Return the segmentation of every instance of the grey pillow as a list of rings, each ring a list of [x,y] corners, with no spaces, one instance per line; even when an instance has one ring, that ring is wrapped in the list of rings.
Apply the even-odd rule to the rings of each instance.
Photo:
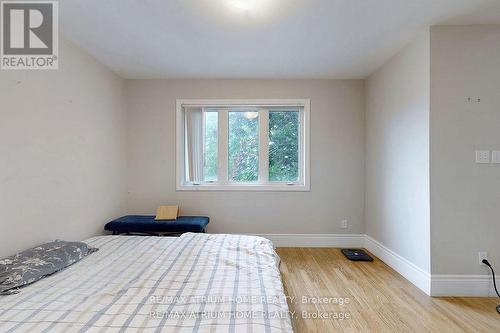
[[[52,241],[3,259],[0,259],[0,295],[19,293],[19,287],[38,281],[44,277],[59,271],[98,250],[82,242],[69,242],[60,240]]]

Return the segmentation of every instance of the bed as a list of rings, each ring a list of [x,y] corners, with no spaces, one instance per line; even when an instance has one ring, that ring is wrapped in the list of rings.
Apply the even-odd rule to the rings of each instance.
[[[111,236],[95,237],[84,241],[100,250],[62,271],[21,289],[19,294],[0,296],[0,332],[7,332],[267,332],[292,332],[291,320],[278,266],[279,259],[269,240],[254,236],[187,233],[179,237]]]

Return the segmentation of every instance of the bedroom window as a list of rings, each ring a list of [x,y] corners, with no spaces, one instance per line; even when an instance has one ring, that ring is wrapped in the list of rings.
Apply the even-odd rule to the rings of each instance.
[[[248,190],[309,191],[309,100],[177,100],[177,190]]]

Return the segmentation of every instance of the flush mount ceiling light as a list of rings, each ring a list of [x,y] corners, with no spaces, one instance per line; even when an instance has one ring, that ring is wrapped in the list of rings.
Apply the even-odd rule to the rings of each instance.
[[[252,9],[252,2],[255,2],[251,0],[229,0],[229,4],[233,7],[240,10],[244,11],[248,11]]]
[[[234,29],[234,23],[238,24],[258,27],[263,28],[263,23],[276,23],[276,20],[285,16],[289,11],[291,7],[287,2],[296,2],[292,0],[203,0],[184,0],[196,6],[201,6],[206,13],[216,19],[218,24],[232,24],[229,28]]]
[[[272,0],[226,0],[229,6],[236,10],[244,12],[259,12],[264,10],[271,5]]]
[[[297,3],[293,0],[182,0],[182,4],[189,7],[189,13],[196,13],[197,16],[201,16],[210,20],[218,27],[231,31],[235,29],[244,29],[265,30],[287,18],[292,9],[296,9],[292,6],[286,4],[291,3]],[[197,20],[196,22],[200,24],[204,24],[206,20]]]

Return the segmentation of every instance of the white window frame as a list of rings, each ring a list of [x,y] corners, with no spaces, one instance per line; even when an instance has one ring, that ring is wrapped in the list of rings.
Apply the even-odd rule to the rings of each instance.
[[[310,99],[177,99],[176,104],[176,191],[310,191]],[[199,184],[187,183],[185,175],[185,141],[184,110],[185,106],[200,107],[217,107],[221,109],[237,106],[263,108],[259,113],[259,180],[254,183],[236,183],[228,180],[227,164],[228,144],[228,112],[219,111],[218,118],[218,181],[214,183],[204,182]],[[295,182],[262,182],[262,175],[268,174],[268,128],[262,124],[267,124],[268,112],[265,108],[267,106],[290,106],[304,108],[300,114],[299,147],[299,180]]]

